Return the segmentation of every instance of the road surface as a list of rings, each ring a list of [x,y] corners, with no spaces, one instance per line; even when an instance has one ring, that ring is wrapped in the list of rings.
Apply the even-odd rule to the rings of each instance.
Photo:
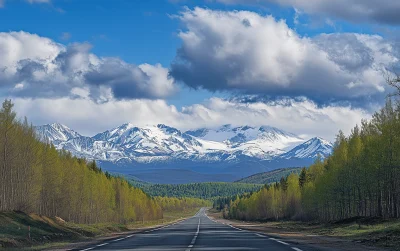
[[[290,251],[313,251],[317,250],[308,247],[300,246],[281,240],[269,237],[263,234],[239,229],[229,225],[225,225],[214,221],[208,218],[203,207],[195,216],[180,222],[156,229],[111,240],[92,246],[81,249],[81,251],[98,250],[144,250],[148,251],[153,250],[168,251],[166,250],[199,251],[208,251],[221,250],[225,251],[246,250]]]

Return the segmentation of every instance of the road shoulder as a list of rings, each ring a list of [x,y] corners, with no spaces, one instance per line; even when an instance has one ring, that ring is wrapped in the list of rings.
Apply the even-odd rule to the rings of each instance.
[[[206,213],[210,218],[220,223],[234,226],[234,227],[264,234],[269,236],[269,237],[282,239],[293,244],[308,246],[320,250],[332,251],[336,250],[349,251],[379,251],[396,250],[394,249],[389,249],[365,245],[348,239],[315,234],[315,233],[304,231],[296,231],[296,229],[290,229],[282,228],[277,225],[254,222],[247,222],[223,219],[220,213],[210,212],[210,211]]]

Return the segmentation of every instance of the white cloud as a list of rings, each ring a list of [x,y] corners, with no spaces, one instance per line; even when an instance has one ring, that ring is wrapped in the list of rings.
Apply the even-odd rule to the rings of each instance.
[[[24,32],[2,32],[0,38],[0,88],[9,95],[27,97],[61,97],[70,96],[73,88],[83,88],[89,91],[89,96],[98,101],[106,101],[110,96],[119,99],[147,98],[151,99],[164,98],[174,94],[177,90],[174,80],[168,76],[168,70],[160,65],[143,64],[138,66],[125,62],[119,58],[99,57],[90,52],[91,44],[74,44],[67,46],[57,43],[47,38]],[[13,88],[17,85],[24,88]]]
[[[50,0],[25,0],[28,2],[32,4],[35,3],[49,3],[52,1]]]
[[[24,0],[27,2],[31,4],[40,3],[51,3],[51,0]],[[4,7],[4,5],[6,0],[0,0],[0,8]]]
[[[215,0],[215,1],[227,4],[277,4],[296,8],[306,12],[306,13],[320,15],[320,16],[327,15],[347,20],[358,22],[367,21],[367,22],[371,21],[380,23],[395,24],[400,24],[400,17],[398,14],[400,11],[400,1],[394,0]]]
[[[193,129],[204,127],[215,127],[225,124],[241,125],[245,124],[250,126],[269,125],[308,137],[319,136],[332,140],[337,132],[341,129],[348,134],[352,127],[363,118],[369,118],[371,114],[361,109],[354,109],[348,106],[332,106],[320,107],[308,99],[284,99],[279,101],[244,103],[214,98],[207,100],[202,104],[195,104],[185,107],[180,110],[162,100],[146,100],[116,101],[104,103],[95,103],[88,99],[72,99],[68,98],[52,99],[26,99],[18,98],[13,100],[19,116],[27,116],[35,125],[57,122],[63,123],[84,134],[91,135],[120,125],[127,122],[131,122],[138,126],[161,123],[176,127],[182,130]]]
[[[382,74],[389,67],[398,62],[398,57],[391,43],[376,35],[354,34],[323,34],[312,38],[299,36],[295,31],[288,27],[284,20],[277,21],[271,16],[262,16],[256,13],[247,11],[218,11],[196,7],[193,11],[188,9],[177,16],[186,29],[178,33],[182,41],[182,46],[178,51],[176,60],[171,67],[171,74],[175,79],[195,88],[204,88],[212,91],[221,90],[239,91],[246,93],[260,93],[272,95],[297,96],[306,96],[315,100],[347,100],[365,98],[372,96],[384,94],[386,85]]]
[[[62,40],[67,41],[65,40],[70,40],[72,36],[71,33],[67,32],[63,32],[60,37]]]

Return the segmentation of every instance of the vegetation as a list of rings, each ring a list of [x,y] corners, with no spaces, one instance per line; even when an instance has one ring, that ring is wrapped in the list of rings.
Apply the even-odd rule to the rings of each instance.
[[[268,184],[278,182],[282,177],[286,177],[292,173],[300,174],[300,173],[302,169],[301,167],[294,167],[290,168],[283,168],[267,172],[260,173],[241,179],[235,182],[241,183],[262,184]]]
[[[198,210],[198,208],[188,208],[187,210],[171,211],[164,211],[163,219],[153,220],[144,222],[140,221],[133,222],[128,224],[112,223],[84,224],[79,224],[71,222],[67,222],[57,217],[48,217],[35,214],[26,214],[22,212],[0,212],[0,251],[3,247],[7,250],[39,250],[57,248],[65,249],[64,246],[72,242],[83,241],[88,240],[95,237],[111,235],[116,236],[116,233],[139,230],[149,227],[176,221],[184,217],[193,216]]]
[[[2,247],[8,249],[14,248],[19,250],[25,246],[39,245],[36,249],[40,249],[68,241],[82,240],[91,237],[113,232],[128,231],[127,226],[120,224],[94,224],[88,225],[65,222],[59,218],[51,218],[34,214],[27,214],[20,212],[0,212],[0,251]]]
[[[155,199],[160,206],[161,206],[164,211],[171,212],[183,211],[184,212],[188,210],[190,210],[194,208],[197,209],[206,206],[211,206],[211,201],[207,201],[202,199],[196,198],[183,198],[159,197],[155,197]]]
[[[179,184],[172,185],[170,184],[141,184],[140,187],[147,193],[152,196],[172,197],[176,197],[180,198],[184,197],[199,198],[210,200],[215,199],[222,197],[231,196],[239,194],[247,193],[259,190],[263,186],[258,184],[229,183],[215,182],[208,183]]]
[[[400,218],[400,154],[400,104],[394,105],[388,100],[386,106],[374,115],[371,121],[362,121],[361,127],[356,126],[347,138],[341,131],[337,137],[333,154],[323,162],[319,159],[308,169],[303,169],[300,174],[291,174],[287,177],[281,179],[278,183],[266,185],[258,192],[235,199],[229,209],[228,217],[247,220],[286,219],[294,219],[328,221],[337,221],[352,218],[376,217],[383,218]]]
[[[22,211],[28,213],[35,213],[49,217],[57,216],[67,221],[71,222],[88,224],[106,222],[126,223],[137,221],[148,221],[163,218],[163,208],[172,208],[177,209],[197,207],[208,204],[205,201],[173,198],[163,199],[160,206],[160,198],[154,199],[141,190],[130,185],[126,180],[103,173],[94,161],[90,162],[72,156],[69,152],[56,150],[50,143],[42,143],[37,138],[33,127],[29,125],[26,118],[23,122],[17,121],[12,102],[7,99],[3,104],[0,113],[0,211]]]

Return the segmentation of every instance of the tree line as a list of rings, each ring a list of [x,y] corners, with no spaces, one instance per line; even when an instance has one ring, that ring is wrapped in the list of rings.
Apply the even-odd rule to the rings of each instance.
[[[384,108],[374,114],[372,119],[368,121],[362,121],[360,126],[355,126],[350,135],[346,137],[341,131],[337,136],[332,155],[324,160],[318,158],[315,163],[307,169],[303,169],[300,174],[291,174],[277,183],[266,185],[260,190],[252,194],[248,194],[227,202],[226,207],[226,216],[243,220],[268,220],[289,219],[333,221],[356,217],[400,218],[400,103],[394,104],[389,98]]]
[[[237,194],[241,194],[255,191],[259,190],[263,186],[259,184],[231,183],[217,182],[209,182],[207,183],[178,184],[154,184],[140,185],[141,188],[147,193],[153,196],[174,197],[182,198],[183,197],[199,198],[209,200],[213,200],[220,197],[232,196]]]
[[[195,203],[181,199],[174,199],[166,200],[160,203],[160,199],[154,199],[138,188],[133,187],[124,179],[102,172],[95,162],[75,157],[66,151],[58,151],[52,144],[41,142],[36,135],[34,127],[28,123],[27,119],[19,121],[13,107],[11,100],[5,100],[0,111],[0,211],[17,211],[32,212],[52,217],[57,216],[69,221],[80,223],[118,222],[125,223],[126,222],[161,219],[163,215],[163,208],[200,206],[201,202]]]
[[[161,207],[163,211],[175,212],[178,211],[185,211],[206,206],[211,206],[211,201],[197,198],[190,198],[186,197],[182,198],[168,197],[164,197],[156,196],[158,197],[154,197],[156,201]]]

